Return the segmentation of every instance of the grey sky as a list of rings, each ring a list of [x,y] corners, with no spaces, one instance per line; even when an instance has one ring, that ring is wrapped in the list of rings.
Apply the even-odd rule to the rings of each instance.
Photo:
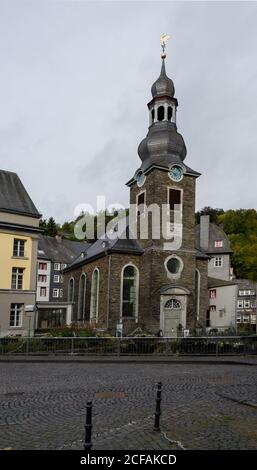
[[[207,205],[226,208],[256,207],[257,193],[256,171],[257,127],[257,3],[212,2],[108,2],[24,0],[0,0],[0,52],[1,62],[0,85],[0,168],[14,171],[18,173],[37,207],[46,218],[52,215],[59,221],[72,218],[75,205],[88,202],[95,206],[97,194],[106,194],[108,203],[118,202],[128,205],[128,188],[123,184],[129,180],[140,164],[136,148],[147,132],[148,120],[147,103],[150,99],[150,87],[161,71],[159,37],[162,32],[170,34],[166,67],[168,75],[174,80],[178,102],[178,129],[183,135],[188,149],[187,164],[202,174],[197,183],[197,209]]]

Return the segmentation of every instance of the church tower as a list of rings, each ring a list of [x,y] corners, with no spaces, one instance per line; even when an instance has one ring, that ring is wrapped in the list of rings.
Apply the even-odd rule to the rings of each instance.
[[[143,288],[144,292],[140,292],[140,317],[144,319],[144,325],[152,325],[153,329],[159,326],[165,336],[177,336],[178,332],[188,328],[195,328],[198,324],[205,325],[205,319],[207,300],[207,258],[195,249],[195,183],[200,174],[186,165],[185,160],[187,152],[183,137],[177,130],[177,112],[178,102],[175,96],[175,89],[173,81],[166,75],[164,43],[160,76],[151,87],[152,98],[148,104],[149,116],[149,126],[147,136],[143,139],[138,148],[138,152],[141,162],[133,177],[127,184],[130,188],[130,203],[132,223],[136,226],[137,239],[144,250],[142,261],[142,269],[145,280]],[[147,227],[147,237],[144,231]]]

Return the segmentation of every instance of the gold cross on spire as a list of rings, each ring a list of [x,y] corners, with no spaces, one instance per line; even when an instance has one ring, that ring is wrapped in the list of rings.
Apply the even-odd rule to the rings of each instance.
[[[166,44],[170,37],[170,36],[165,33],[163,33],[160,38],[162,51],[161,56],[162,59],[165,59],[166,57],[165,48],[166,50]]]

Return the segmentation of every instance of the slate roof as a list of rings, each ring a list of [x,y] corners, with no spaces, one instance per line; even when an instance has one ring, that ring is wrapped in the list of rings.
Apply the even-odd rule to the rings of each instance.
[[[68,271],[73,268],[86,264],[90,262],[94,259],[104,256],[111,253],[124,253],[140,255],[144,252],[138,241],[133,238],[132,237],[128,227],[128,218],[126,224],[126,238],[117,238],[113,239],[113,232],[107,232],[103,238],[99,239],[94,243],[89,245],[86,249],[82,256],[80,256],[72,263],[67,267],[65,271]]]
[[[207,259],[211,258],[199,249],[196,249],[195,252],[196,254],[196,258],[203,259]]]
[[[220,279],[212,278],[213,277],[208,277],[208,288],[222,287],[236,285],[236,280],[229,281]]]
[[[69,264],[73,262],[81,253],[87,249],[90,244],[86,242],[79,242],[62,239],[58,239],[48,236],[41,235],[39,239],[38,248],[38,258],[47,259],[51,260],[53,262],[65,263]],[[39,253],[43,251],[45,253]]]
[[[41,215],[38,211],[26,190],[17,174],[9,171],[0,170],[0,211],[7,212],[15,213],[32,217],[40,218]]]
[[[230,242],[222,227],[214,223],[210,223],[209,226],[209,245],[208,250],[205,252],[209,254],[229,253],[233,253],[233,251],[230,246]],[[199,251],[200,249],[200,224],[197,224],[195,228],[195,233],[196,247]],[[215,240],[222,240],[224,245],[220,248],[216,248],[214,245]]]
[[[248,289],[252,289],[256,290],[257,283],[251,280],[245,279],[235,279],[235,283],[238,285],[239,289],[243,289],[247,290]]]

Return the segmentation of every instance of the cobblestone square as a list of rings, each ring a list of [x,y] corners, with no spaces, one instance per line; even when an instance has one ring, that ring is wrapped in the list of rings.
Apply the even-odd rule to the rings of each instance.
[[[94,449],[220,449],[257,449],[257,367],[243,364],[232,365],[220,364],[173,364],[65,363],[0,363],[0,392],[1,402],[0,425],[0,448],[25,449],[83,449],[85,410],[87,400],[93,400],[93,441]],[[153,432],[153,418],[155,402],[155,385],[158,380],[163,382],[161,427],[162,433]]]

